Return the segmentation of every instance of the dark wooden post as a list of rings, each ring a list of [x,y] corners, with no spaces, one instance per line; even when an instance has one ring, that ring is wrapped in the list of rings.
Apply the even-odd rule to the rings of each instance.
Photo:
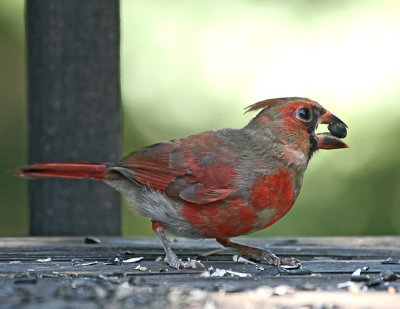
[[[106,162],[118,160],[121,146],[121,119],[119,69],[119,0],[114,0],[27,0],[27,36],[29,119],[29,162],[80,161]],[[29,185],[30,203],[30,235],[120,235],[120,199],[118,193],[103,183],[89,180],[45,179],[31,181]]]

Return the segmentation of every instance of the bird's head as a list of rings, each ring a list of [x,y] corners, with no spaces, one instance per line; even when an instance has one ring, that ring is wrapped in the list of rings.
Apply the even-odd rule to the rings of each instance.
[[[267,128],[282,139],[283,141],[302,149],[307,150],[309,158],[316,149],[332,149],[349,148],[341,139],[345,137],[347,125],[337,117],[328,111],[316,102],[306,98],[291,97],[289,98],[280,98],[265,100],[254,104],[247,107],[247,112],[260,110],[256,117],[248,125],[257,128]],[[329,124],[329,132],[316,134],[316,130],[319,124]]]

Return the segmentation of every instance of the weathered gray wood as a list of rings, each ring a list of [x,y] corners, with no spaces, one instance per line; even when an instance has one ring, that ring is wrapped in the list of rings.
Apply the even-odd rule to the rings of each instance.
[[[119,69],[119,0],[92,0],[88,1],[74,0],[31,0],[26,2],[27,10],[28,86],[29,106],[29,163],[64,161],[114,161],[119,158],[121,145],[121,119]],[[102,183],[86,180],[46,179],[31,181],[29,185],[30,205],[30,235],[120,235],[120,199],[118,193]]]
[[[400,264],[381,264],[390,256],[395,259],[400,257],[400,237],[346,238],[242,238],[237,241],[260,247],[268,245],[275,253],[283,255],[293,255],[302,259],[303,268],[313,273],[309,274],[288,273],[271,265],[259,264],[255,265],[234,262],[231,257],[238,252],[231,250],[223,250],[209,256],[203,262],[204,266],[250,274],[250,277],[205,277],[201,275],[202,269],[194,270],[172,269],[156,258],[165,255],[156,238],[134,238],[100,237],[100,244],[84,244],[84,237],[31,238],[0,238],[0,304],[17,307],[22,304],[34,306],[38,304],[53,308],[76,307],[87,305],[95,306],[101,304],[102,306],[146,308],[178,308],[190,300],[190,305],[201,308],[206,300],[225,308],[232,308],[232,299],[236,300],[237,308],[242,308],[257,299],[259,304],[269,300],[276,288],[286,289],[281,286],[290,286],[295,292],[291,297],[308,297],[293,302],[283,297],[282,303],[278,301],[280,296],[274,295],[275,307],[296,308],[312,304],[323,295],[329,298],[329,291],[335,291],[335,295],[349,299],[347,289],[341,289],[337,285],[349,281],[351,275],[356,269],[369,266],[363,273],[372,279],[380,280],[376,285],[368,287],[366,282],[353,286],[353,290],[364,288],[363,299],[369,299],[373,302],[381,301],[385,308],[398,308],[389,303],[395,300],[400,303],[400,292],[394,299],[388,292],[400,291],[400,279],[392,281],[381,281],[382,272],[390,270],[400,276]],[[183,258],[205,255],[209,252],[222,247],[213,240],[203,240],[171,239],[171,243],[176,252]],[[106,263],[118,254],[123,259],[142,256],[143,260],[133,264],[110,265]],[[365,302],[350,298],[349,308],[365,308]],[[316,303],[321,307],[337,304],[333,301],[329,303]],[[48,257],[52,260],[47,262],[36,261]],[[310,295],[303,295],[301,290],[307,290]],[[86,262],[97,262],[93,265],[81,264]],[[242,298],[231,298],[230,295],[238,295]],[[72,259],[79,259],[77,264],[73,264]],[[146,268],[135,269],[139,265]],[[379,295],[376,291],[386,291]],[[219,296],[226,295],[226,299]]]

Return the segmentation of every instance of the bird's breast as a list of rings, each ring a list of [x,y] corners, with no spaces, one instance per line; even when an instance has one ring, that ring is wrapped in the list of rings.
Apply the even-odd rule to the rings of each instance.
[[[264,228],[274,223],[290,210],[295,200],[296,196],[290,171],[285,169],[278,169],[272,174],[261,174],[254,180],[247,197],[243,196],[228,198],[216,202],[201,205],[187,202],[183,204],[181,211],[182,215],[189,224],[197,228],[202,237],[213,238],[222,238],[233,237],[250,233]]]
[[[209,238],[224,238],[242,235],[252,232],[257,216],[253,208],[247,203],[242,198],[238,197],[212,203],[200,205],[191,203],[184,203],[182,210],[182,215],[190,224],[198,229],[202,237]]]
[[[279,169],[276,169],[273,173],[260,175],[254,180],[251,188],[249,197],[250,203],[255,210],[257,215],[257,220],[255,228],[256,230],[262,229],[274,223],[287,213],[293,205],[297,196],[292,175],[291,174],[290,170],[283,168]]]

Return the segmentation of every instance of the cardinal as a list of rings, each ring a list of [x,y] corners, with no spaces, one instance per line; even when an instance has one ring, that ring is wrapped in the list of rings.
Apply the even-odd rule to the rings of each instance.
[[[57,163],[40,163],[18,168],[15,174],[30,178],[56,177],[75,178],[87,178],[104,181],[122,193],[138,213],[151,219],[152,228],[158,237],[166,253],[165,262],[173,268],[195,268],[202,264],[197,260],[184,261],[178,258],[168,243],[164,231],[180,236],[192,238],[214,238],[223,246],[238,249],[240,253],[252,259],[274,265],[298,266],[301,262],[295,258],[279,258],[268,250],[244,245],[231,240],[232,237],[248,234],[266,228],[281,218],[290,210],[299,194],[305,170],[313,154],[319,149],[336,149],[349,147],[340,139],[346,136],[346,124],[316,102],[306,98],[291,97],[265,100],[246,107],[248,112],[258,111],[257,115],[245,126],[239,129],[231,129],[211,130],[187,137],[147,146],[128,155],[118,162],[112,163],[63,162]],[[316,134],[317,127],[320,123],[329,125],[329,132]]]

